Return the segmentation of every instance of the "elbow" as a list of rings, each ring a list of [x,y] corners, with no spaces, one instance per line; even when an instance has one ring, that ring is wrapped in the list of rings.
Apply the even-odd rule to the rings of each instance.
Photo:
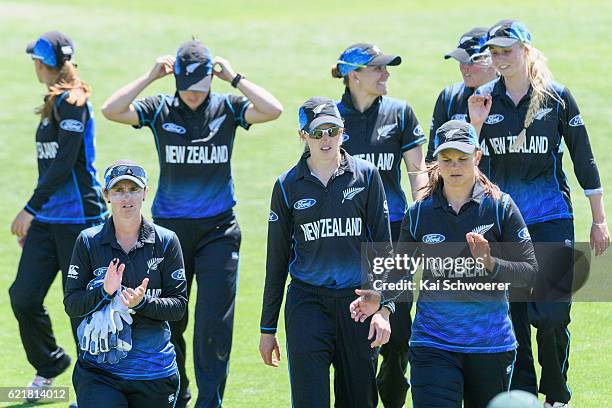
[[[267,121],[270,121],[275,120],[279,118],[283,112],[283,107],[281,103],[277,101],[276,102],[276,103],[271,104],[271,106],[268,111],[267,114]]]
[[[104,117],[109,120],[114,120],[114,115],[110,105],[107,100],[102,106],[101,108],[101,112]]]

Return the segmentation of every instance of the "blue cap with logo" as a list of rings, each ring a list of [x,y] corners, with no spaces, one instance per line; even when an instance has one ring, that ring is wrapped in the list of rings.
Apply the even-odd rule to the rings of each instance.
[[[42,35],[35,41],[28,44],[26,48],[26,53],[30,54],[33,59],[38,59],[46,65],[52,68],[59,68],[63,65],[65,61],[71,60],[74,53],[74,46],[72,40],[64,34],[58,31],[50,31]]]
[[[526,26],[519,21],[510,19],[500,21],[491,27],[488,32],[488,39],[481,49],[482,51],[490,46],[505,48],[512,47],[517,41],[525,44],[531,44],[531,35]]]
[[[177,51],[174,69],[177,90],[182,91],[192,91],[209,92],[211,83],[213,66],[212,57],[209,49],[197,40],[192,40],[182,44]]]
[[[346,76],[349,72],[369,66],[384,66],[388,65],[393,66],[400,65],[402,60],[400,56],[383,54],[379,48],[375,45],[367,43],[358,43],[352,45],[345,49],[336,62],[340,77]]]
[[[471,64],[473,61],[473,57],[481,54],[480,49],[484,45],[488,38],[488,31],[486,27],[475,27],[461,36],[457,48],[451,51],[444,56],[445,59],[453,58],[462,63],[467,64]]]
[[[454,149],[471,155],[475,150],[479,148],[478,137],[475,128],[470,124],[466,122],[457,120],[452,120],[445,123],[436,130],[434,141],[434,146],[435,150],[432,156],[436,157],[441,151],[448,149]]]
[[[299,109],[298,115],[300,131],[301,130],[308,132],[313,130],[323,124],[332,124],[341,127],[345,127],[339,111],[334,101],[328,98],[322,97],[313,97],[304,102],[304,103]]]

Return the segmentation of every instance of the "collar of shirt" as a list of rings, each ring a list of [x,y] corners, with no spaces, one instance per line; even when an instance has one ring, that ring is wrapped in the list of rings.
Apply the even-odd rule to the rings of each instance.
[[[172,106],[179,109],[182,112],[194,115],[200,115],[205,111],[209,104],[211,98],[210,97],[212,91],[210,91],[204,101],[199,105],[195,111],[194,111],[181,99],[178,91],[176,91],[173,102]]]
[[[347,172],[354,173],[355,164],[354,163],[354,158],[350,155],[342,148],[340,147],[341,157],[340,165],[333,176],[336,177]],[[307,160],[311,155],[309,151],[305,151],[297,165],[297,178],[300,179],[309,176],[316,177],[312,176],[310,168],[308,167]]]
[[[139,232],[139,237],[133,249],[140,248],[149,243],[155,243],[155,231],[153,225],[143,217],[142,220]],[[101,244],[110,244],[117,248],[121,248],[116,238],[113,218],[111,217],[106,221],[102,231],[102,237]]]
[[[461,208],[460,212],[469,203],[473,202],[479,205],[482,201],[483,197],[485,193],[484,187],[480,181],[476,179],[471,195],[470,200]],[[450,205],[447,200],[443,193],[443,188],[442,186],[433,194],[433,202],[434,208],[442,207],[443,208],[448,208]]]
[[[499,78],[493,89],[491,93],[492,97],[499,96],[504,96],[508,98],[508,100],[512,101],[512,99],[508,93],[503,76]],[[520,104],[527,100],[530,100],[531,95],[532,91],[532,86],[530,85],[527,92],[521,99],[518,104]]]
[[[373,113],[377,113],[382,99],[382,96],[377,97],[370,107],[363,112],[360,112],[354,107],[352,97],[349,88],[347,87],[342,97],[341,102],[344,107],[351,113],[360,114],[368,116]]]

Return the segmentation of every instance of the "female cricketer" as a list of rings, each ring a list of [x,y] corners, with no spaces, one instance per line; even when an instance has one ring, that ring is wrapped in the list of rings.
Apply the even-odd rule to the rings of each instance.
[[[387,66],[398,66],[401,62],[401,57],[396,55],[386,55],[374,44],[359,43],[350,46],[342,52],[332,70],[332,77],[344,79],[345,91],[337,106],[345,122],[342,146],[350,155],[370,161],[377,167],[382,180],[389,208],[392,241],[397,241],[401,224],[407,205],[406,197],[401,187],[401,164],[403,160],[408,170],[413,199],[418,190],[426,184],[427,177],[423,172],[425,165],[421,146],[426,141],[424,133],[412,109],[407,102],[387,97],[387,82],[390,75]],[[411,321],[410,311],[412,303],[410,298],[397,300],[395,313],[391,315],[392,334],[389,342],[381,347],[382,362],[377,378],[379,393],[385,407],[403,407],[410,384],[405,377],[408,361],[407,355]]]
[[[513,362],[517,345],[508,311],[507,289],[511,286],[530,286],[537,268],[534,252],[524,221],[512,199],[502,192],[479,171],[478,164],[481,155],[475,129],[465,121],[452,120],[439,127],[435,137],[434,163],[431,168],[428,185],[409,209],[403,223],[397,253],[419,254],[428,260],[423,273],[423,282],[436,281],[442,283],[480,283],[484,289],[459,291],[451,286],[423,290],[422,285],[417,303],[409,350],[413,404],[415,408],[432,407],[456,407],[485,408],[488,402],[500,392],[507,391],[512,378]],[[366,310],[379,302],[380,296],[366,297],[368,292],[352,303],[351,310],[356,321],[369,314]],[[500,242],[512,247],[501,247]],[[442,257],[445,263],[436,263]]]
[[[104,104],[102,112],[108,119],[140,128],[147,125],[152,131],[157,149],[160,166],[160,179],[152,210],[155,223],[172,230],[179,236],[185,259],[185,267],[189,294],[194,274],[198,280],[198,292],[195,304],[194,347],[195,373],[199,391],[196,407],[220,407],[229,368],[241,233],[233,211],[235,200],[231,169],[231,158],[237,126],[249,129],[251,124],[266,122],[276,118],[282,113],[282,106],[270,93],[234,71],[228,61],[219,57],[212,58],[210,51],[200,41],[194,40],[181,45],[175,57],[167,56],[158,58],[152,70],[114,93]],[[177,407],[184,407],[190,398],[185,368],[186,346],[183,334],[187,325],[187,312],[182,320],[172,323],[172,341],[175,346],[181,379],[181,390]],[[134,100],[153,81],[172,73],[176,78],[176,92],[174,96],[160,95]],[[213,75],[228,82],[245,96],[225,95],[211,92]]]
[[[589,201],[593,219],[590,234],[591,245],[597,255],[603,254],[610,242],[603,202],[603,191],[584,122],[574,98],[567,88],[553,81],[544,55],[532,45],[531,36],[525,25],[515,20],[502,20],[489,29],[489,38],[483,47],[490,49],[493,64],[500,74],[501,78],[480,88],[469,100],[470,119],[488,146],[490,157],[490,178],[513,197],[525,219],[536,248],[540,270],[533,292],[533,303],[513,302],[511,306],[512,317],[519,344],[516,387],[533,393],[542,392],[550,406],[563,407],[570,401],[571,392],[567,384],[567,378],[570,337],[568,326],[570,322],[572,269],[571,255],[574,238],[573,215],[568,182],[562,169],[562,159],[565,149],[569,152],[577,179]],[[536,247],[541,242],[556,243],[566,248],[566,262],[561,268]],[[536,379],[531,350],[530,321],[537,329],[538,356],[542,369],[540,385],[536,391]],[[561,301],[548,302],[550,293],[559,292],[563,295]]]
[[[143,218],[141,210],[147,194],[147,173],[141,166],[129,161],[118,161],[105,170],[104,196],[112,206],[112,217],[103,224],[84,230],[78,237],[70,263],[72,274],[68,276],[64,300],[65,310],[74,319],[86,318],[82,325],[88,324],[94,326],[80,334],[81,351],[73,373],[73,382],[76,392],[78,406],[82,408],[127,407],[173,407],[178,393],[179,381],[175,350],[170,341],[169,320],[180,320],[185,313],[187,301],[185,274],[180,243],[175,233],[151,223]]]
[[[335,103],[328,98],[314,97],[306,101],[299,111],[300,138],[307,143],[307,148],[297,165],[280,176],[273,189],[269,221],[266,271],[259,350],[265,364],[276,367],[280,359],[280,351],[276,335],[277,325],[287,274],[291,275],[285,308],[285,327],[293,407],[330,407],[329,368],[334,365],[335,406],[340,407],[375,407],[378,399],[375,376],[377,347],[387,342],[390,334],[389,315],[393,308],[393,303],[381,308],[365,325],[349,318],[348,305],[356,297],[354,292],[367,278],[362,275],[361,244],[374,251],[371,243],[378,242],[390,253],[391,247],[387,207],[382,181],[374,165],[364,160],[351,156],[341,147],[344,125]]]
[[[41,117],[36,133],[36,148],[38,167],[38,183],[26,206],[16,216],[11,226],[11,232],[18,238],[22,251],[16,278],[9,290],[11,305],[18,322],[22,342],[29,362],[36,370],[36,374],[29,386],[34,391],[51,386],[52,380],[69,367],[71,360],[62,348],[57,345],[52,329],[51,320],[43,304],[44,299],[58,271],[62,270],[62,285],[75,272],[68,268],[74,242],[82,229],[104,221],[108,213],[94,165],[95,153],[95,131],[90,87],[80,79],[72,59],[74,52],[74,42],[63,33],[54,31],[46,33],[27,46],[26,52],[33,58],[37,79],[47,87],[44,103],[34,112]],[[76,340],[76,322],[72,321],[72,329]]]

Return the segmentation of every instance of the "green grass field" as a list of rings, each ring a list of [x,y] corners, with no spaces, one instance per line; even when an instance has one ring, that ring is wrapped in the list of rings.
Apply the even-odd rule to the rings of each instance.
[[[15,275],[21,250],[8,229],[13,218],[28,200],[37,180],[34,135],[37,119],[32,113],[45,89],[36,81],[32,63],[24,52],[25,45],[43,32],[56,28],[71,35],[76,44],[76,58],[82,78],[93,86],[97,121],[97,169],[101,170],[118,158],[129,158],[144,164],[156,180],[158,168],[153,139],[148,130],[139,131],[106,121],[98,111],[102,103],[114,90],[150,69],[156,56],[175,53],[177,46],[195,34],[216,54],[227,58],[237,70],[278,96],[286,110],[276,122],[255,126],[248,132],[239,129],[234,152],[233,165],[238,202],[237,211],[243,234],[239,288],[230,375],[224,402],[227,407],[290,407],[289,379],[283,345],[281,368],[264,367],[258,354],[259,321],[265,262],[265,242],[270,193],[276,177],[296,162],[302,148],[297,137],[297,107],[307,98],[316,94],[337,98],[342,94],[341,82],[330,77],[329,68],[346,45],[361,41],[375,42],[386,52],[400,53],[405,63],[391,69],[390,96],[408,99],[424,127],[428,127],[435,99],[444,85],[461,80],[456,62],[442,60],[442,55],[453,48],[460,34],[477,25],[489,26],[503,18],[517,18],[525,22],[531,30],[535,44],[548,56],[557,80],[569,86],[578,102],[587,125],[604,186],[612,189],[612,159],[610,87],[608,77],[612,64],[608,38],[612,20],[612,3],[603,0],[531,2],[523,1],[492,3],[482,9],[483,2],[428,1],[340,2],[317,0],[305,2],[235,0],[231,2],[153,0],[133,2],[113,0],[97,3],[86,1],[1,1],[0,6],[0,36],[4,45],[0,58],[0,184],[4,195],[0,202],[0,351],[3,359],[0,369],[0,386],[25,386],[34,373],[23,352],[7,293]],[[612,328],[609,303],[577,303],[573,310],[570,384],[574,393],[573,406],[580,408],[607,407],[612,399],[609,377],[612,373]],[[46,300],[59,343],[74,357],[68,321],[63,309],[60,282],[57,278]],[[577,240],[587,241],[590,218],[589,206],[574,178],[569,160],[565,163],[574,193]],[[163,79],[146,90],[146,94],[174,91],[172,79]],[[230,86],[217,80],[212,84],[215,91],[230,92]],[[70,371],[59,377],[56,385],[70,385]],[[607,201],[607,212],[612,215],[612,201]],[[279,332],[280,343],[284,345],[284,332]]]

